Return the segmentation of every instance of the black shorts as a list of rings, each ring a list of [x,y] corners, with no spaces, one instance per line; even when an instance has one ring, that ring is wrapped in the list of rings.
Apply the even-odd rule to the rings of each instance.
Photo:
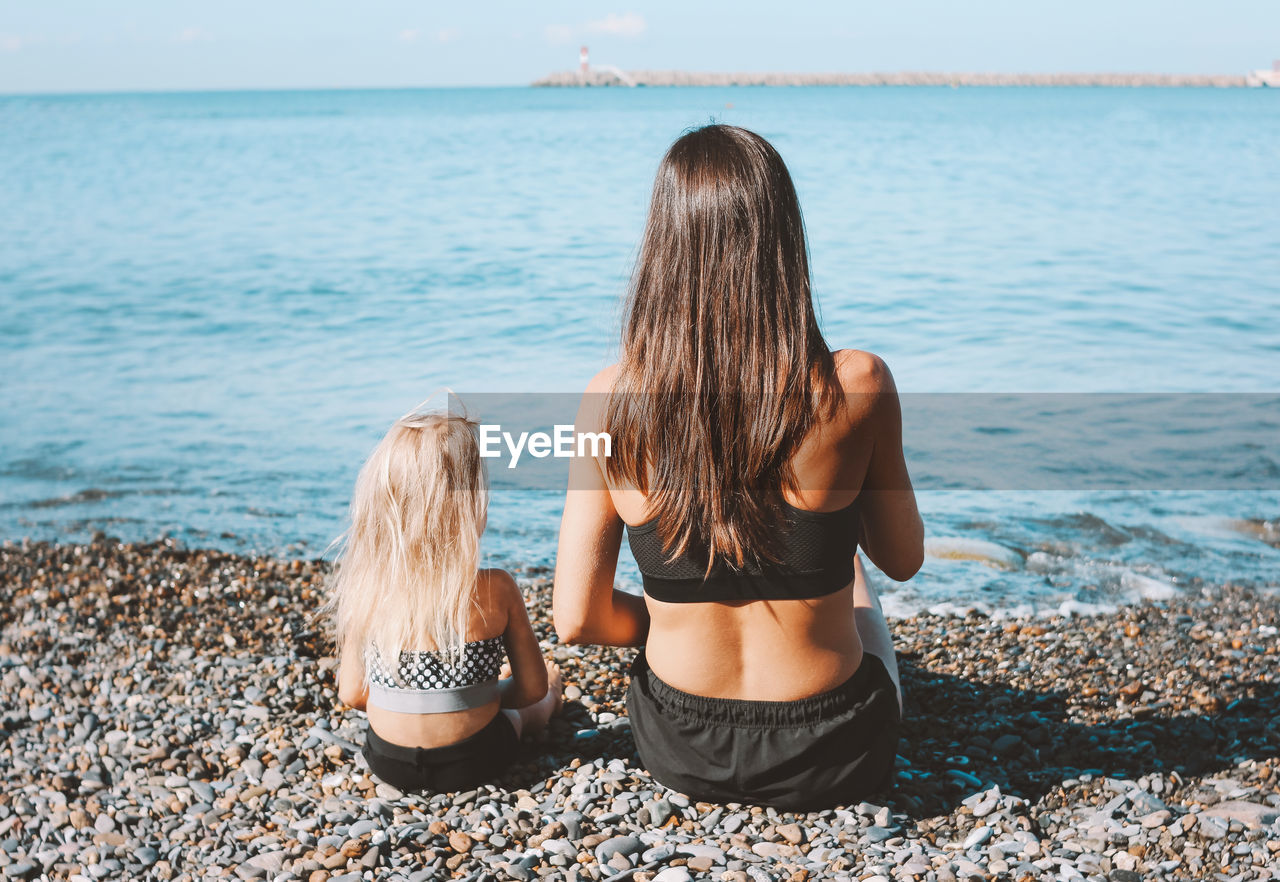
[[[751,803],[798,811],[817,810],[853,803],[892,785],[900,719],[896,689],[881,659],[866,652],[857,671],[843,685],[820,695],[791,702],[757,701],[700,697],[676,689],[652,674],[642,649],[633,662],[627,697],[628,714],[639,755],[653,777],[666,786],[702,801]]]
[[[511,723],[500,710],[483,729],[455,744],[429,749],[402,746],[387,741],[368,728],[363,754],[375,777],[407,793],[420,791],[445,792],[471,789],[496,777],[508,766],[517,753],[519,740]]]

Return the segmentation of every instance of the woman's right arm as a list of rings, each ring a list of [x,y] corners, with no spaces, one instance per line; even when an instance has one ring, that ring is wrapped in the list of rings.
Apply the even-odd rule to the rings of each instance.
[[[924,529],[903,453],[901,404],[894,380],[886,364],[877,356],[862,353],[868,358],[864,365],[867,384],[873,392],[867,423],[872,432],[873,446],[866,475],[859,496],[860,544],[869,559],[885,574],[896,581],[907,581],[922,567]]]
[[[621,646],[642,646],[648,637],[649,617],[644,598],[613,588],[624,525],[615,508],[598,459],[582,456],[571,459],[569,482],[560,530],[553,589],[553,620],[560,642]],[[598,374],[588,386],[574,424],[577,432],[602,432],[604,428],[604,404],[612,385],[611,368]]]

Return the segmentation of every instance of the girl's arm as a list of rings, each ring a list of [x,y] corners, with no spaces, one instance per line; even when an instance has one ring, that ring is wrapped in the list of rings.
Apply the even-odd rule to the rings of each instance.
[[[893,378],[886,364],[877,357],[871,355],[869,369],[871,384],[875,390],[869,423],[875,441],[865,479],[859,497],[860,543],[868,558],[883,572],[896,581],[906,581],[916,574],[922,565],[924,529],[903,453],[901,404]]]
[[[547,672],[539,644],[530,622],[522,595],[514,579],[506,571],[495,570],[492,577],[494,581],[492,589],[505,599],[507,625],[503,635],[504,645],[513,675],[500,681],[501,704],[502,708],[522,708],[536,703],[546,695],[548,688]]]
[[[338,684],[338,696],[340,701],[356,710],[365,711],[368,695],[368,688],[365,678],[363,659],[360,652],[349,643],[342,650],[339,657]]]
[[[643,597],[616,590],[613,585],[624,524],[615,509],[598,460],[590,456],[571,459],[569,485],[560,529],[553,592],[553,619],[561,643],[583,643],[619,646],[637,646],[645,643],[650,621]],[[589,383],[575,423],[576,432],[603,432],[603,404],[610,385],[606,370]]]

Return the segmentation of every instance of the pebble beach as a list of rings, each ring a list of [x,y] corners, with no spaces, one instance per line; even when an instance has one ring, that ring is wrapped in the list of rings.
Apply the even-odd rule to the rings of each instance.
[[[10,543],[0,548],[0,675],[5,695],[0,746],[0,879],[95,879],[442,880],[810,880],[1239,880],[1280,879],[1280,613],[1276,594],[1219,584],[1192,584],[1176,599],[1123,608],[1113,616],[1017,618],[922,615],[890,621],[899,650],[907,708],[893,789],[857,804],[808,815],[693,801],[654,782],[636,756],[623,702],[631,651],[558,645],[550,626],[550,581],[545,571],[517,573],[545,650],[560,663],[567,685],[565,710],[495,784],[464,793],[407,796],[371,777],[359,753],[365,717],[336,703],[333,649],[317,619],[327,564],[185,549],[170,541],[130,545],[101,536],[88,544]]]

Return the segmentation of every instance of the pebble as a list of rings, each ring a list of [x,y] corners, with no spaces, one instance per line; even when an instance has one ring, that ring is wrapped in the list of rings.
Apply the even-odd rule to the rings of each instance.
[[[1229,831],[1229,819],[1203,812],[1198,816],[1195,828],[1200,835],[1206,838],[1217,840],[1225,838]]]
[[[1251,830],[1271,825],[1280,819],[1280,809],[1272,805],[1267,805],[1246,801],[1232,800],[1213,805],[1200,814],[1202,821],[1206,816],[1238,821]]]
[[[689,872],[682,867],[669,867],[661,871],[652,877],[652,882],[692,882],[693,878]]]
[[[865,830],[864,834],[867,840],[873,844],[885,841],[893,836],[893,831],[885,827],[877,825],[873,825]]]
[[[805,833],[798,824],[793,823],[781,825],[776,828],[777,833],[788,843],[792,845],[798,845],[805,841]]]
[[[608,863],[613,856],[618,855],[629,857],[644,848],[644,844],[639,837],[631,835],[613,837],[601,843],[595,849],[596,860],[601,864]]]
[[[967,851],[981,846],[991,837],[994,831],[990,826],[983,826],[975,829],[966,837],[961,847]]]

